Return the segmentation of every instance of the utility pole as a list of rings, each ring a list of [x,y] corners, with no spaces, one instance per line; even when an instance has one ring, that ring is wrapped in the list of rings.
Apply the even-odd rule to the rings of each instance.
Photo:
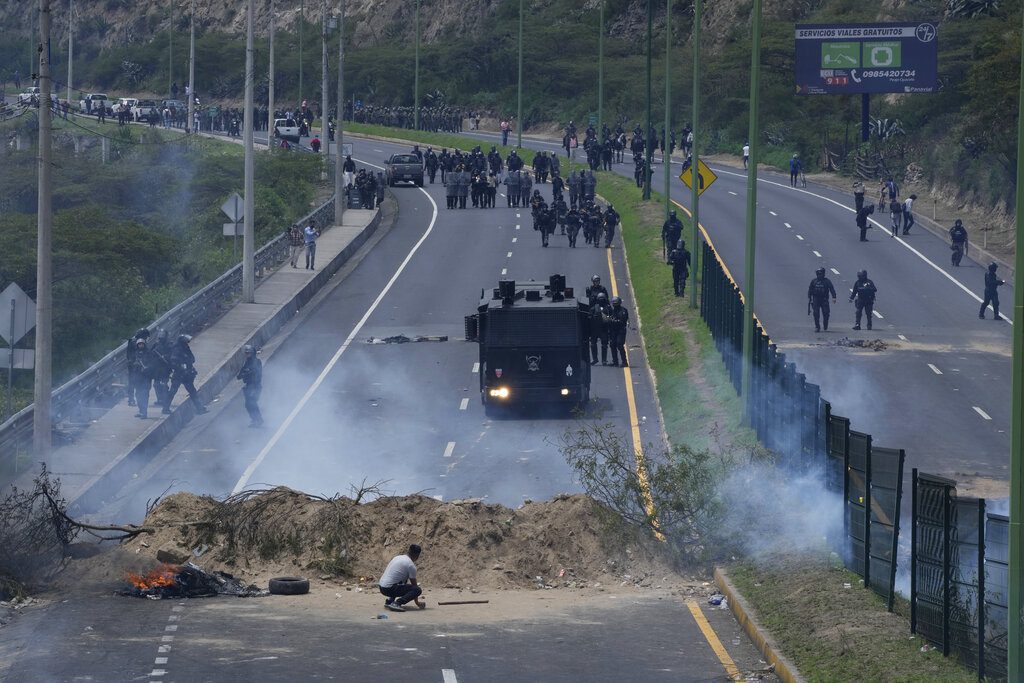
[[[33,439],[34,457],[38,460],[48,458],[51,450],[52,428],[51,415],[52,367],[52,187],[51,180],[52,158],[52,120],[51,99],[52,85],[50,55],[51,8],[50,0],[39,0],[40,34],[37,49],[39,86],[40,90],[39,106],[37,234],[37,265]]]
[[[671,137],[671,17],[672,0],[666,0],[666,24],[665,29],[666,35],[665,46],[665,94],[664,117],[664,149],[663,153],[664,175],[665,209],[665,218],[668,219],[671,203],[671,155],[669,142]]]
[[[603,40],[605,29],[605,8],[606,0],[599,0],[599,41],[598,80],[598,131],[603,130],[603,77],[604,73],[603,64]]]
[[[195,104],[196,95],[195,94],[195,23],[194,18],[195,4],[195,0],[191,0],[190,17],[190,41],[188,103],[188,119],[186,130],[195,133],[196,129],[194,124]]]
[[[269,152],[275,149],[273,142],[273,136],[275,113],[275,75],[274,52],[274,40],[276,19],[275,14],[275,0],[270,0],[269,33],[268,105],[268,125],[267,129],[268,147]]]
[[[1021,680],[1024,675],[1024,662],[1022,658],[1022,633],[1021,616],[1024,612],[1024,505],[1024,275],[1024,248],[1017,248],[1015,258],[1014,285],[1014,307],[1012,378],[1010,478],[1008,592],[1008,629],[1007,644],[1008,660],[1007,664],[1008,680]],[[1017,245],[1024,245],[1024,180],[1024,109],[1020,109],[1018,121],[1016,208]],[[1019,98],[1020,105],[1024,105],[1024,71],[1022,71]]]
[[[255,286],[254,275],[254,156],[253,141],[254,111],[254,0],[248,0],[247,35],[245,76],[244,131],[243,139],[244,147],[244,223],[243,246],[242,290],[243,303],[253,303]]]
[[[646,106],[645,157],[644,180],[642,195],[643,200],[650,200],[652,191],[651,184],[653,172],[653,151],[654,141],[652,117],[652,55],[653,33],[653,11],[652,0],[647,0],[646,4],[647,14],[647,44],[646,67]]]
[[[694,0],[694,23],[692,36],[693,46],[693,83],[692,106],[692,125],[693,141],[691,166],[692,170],[692,178],[697,179],[697,173],[699,156],[698,145],[700,138],[698,133],[699,127],[701,58],[701,34],[702,6],[703,0]],[[702,253],[699,242],[699,182],[692,182],[691,207],[692,212],[691,219],[690,241],[691,261],[691,271],[694,275],[689,294],[689,304],[691,308],[697,308],[696,291],[696,273],[701,272],[698,266]]]
[[[338,45],[338,72],[337,95],[335,174],[335,225],[341,226],[343,222],[343,215],[345,204],[343,181],[343,167],[344,161],[342,152],[343,134],[344,80],[344,28],[345,0],[339,0]]]
[[[169,69],[168,92],[169,97],[173,97],[172,89],[173,85],[173,41],[174,19],[174,3],[171,1],[170,8],[170,16],[168,32],[168,46],[169,52],[168,59]]]
[[[756,236],[757,176],[757,169],[759,145],[759,97],[762,0],[753,0],[751,69],[750,74],[749,135],[750,154],[747,187],[746,232],[745,255],[745,305],[743,327],[743,356],[741,394],[744,402],[746,419],[749,425],[752,421],[752,406],[750,394],[753,369]]]
[[[322,66],[321,124],[322,148],[325,162],[321,176],[322,181],[327,179],[327,172],[330,156],[330,144],[327,121],[328,115],[328,77],[329,73],[328,60],[328,49],[327,40],[328,36],[327,15],[327,0],[321,0],[322,18]]]
[[[517,148],[522,149],[522,144],[523,115],[522,112],[522,96],[523,52],[523,33],[524,11],[524,0],[520,0],[519,5],[518,47],[518,65],[517,118],[516,124],[517,134]]]
[[[420,130],[420,92],[419,88],[420,62],[419,58],[420,46],[420,0],[416,0],[415,7],[415,52],[414,97],[414,129]]]
[[[304,0],[300,4],[299,31],[299,98],[300,106],[303,99],[303,34],[304,12]]]
[[[74,8],[74,0],[69,0],[68,29],[68,56],[67,79],[67,101],[70,105],[72,101],[73,61]]]

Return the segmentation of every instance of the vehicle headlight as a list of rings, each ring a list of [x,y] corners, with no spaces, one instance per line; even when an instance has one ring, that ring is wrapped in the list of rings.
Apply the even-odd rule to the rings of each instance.
[[[508,387],[501,387],[489,390],[489,395],[494,398],[507,399],[510,395],[510,391]]]

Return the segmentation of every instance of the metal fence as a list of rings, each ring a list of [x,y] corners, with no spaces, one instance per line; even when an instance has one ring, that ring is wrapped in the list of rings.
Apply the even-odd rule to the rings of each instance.
[[[107,411],[121,398],[127,379],[127,361],[123,345],[116,348],[83,372],[52,392],[52,409],[55,443],[67,442],[78,431]],[[195,334],[210,325],[233,305],[242,288],[242,267],[240,263],[148,325],[149,329],[162,328],[173,334]],[[0,425],[0,461],[11,461],[11,468],[17,474],[20,455],[30,452],[33,432],[33,406],[29,405]],[[255,275],[259,280],[286,260],[289,252],[288,231],[283,231],[255,253]],[[328,201],[295,223],[301,227],[311,220],[328,227],[334,220],[334,195]]]
[[[750,420],[762,443],[777,454],[779,465],[801,473],[814,468],[822,470],[823,485],[844,500],[844,536],[839,546],[847,568],[861,576],[865,585],[885,599],[890,612],[894,607],[905,454],[903,449],[876,447],[870,434],[852,430],[850,420],[834,413],[817,385],[809,382],[771,341],[761,324],[756,322],[750,395],[744,398]],[[915,471],[912,478],[911,596],[911,629],[982,676],[994,679],[1006,676],[1008,521],[1004,516],[986,514],[986,500],[956,497],[956,482]],[[703,248],[700,311],[723,358],[734,388],[741,391],[744,298],[709,242]]]

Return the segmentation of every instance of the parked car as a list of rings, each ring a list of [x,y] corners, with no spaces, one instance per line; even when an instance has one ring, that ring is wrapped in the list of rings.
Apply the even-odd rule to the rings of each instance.
[[[38,87],[28,87],[25,92],[19,94],[17,99],[18,105],[29,105],[38,103],[39,99],[40,91]]]
[[[424,185],[424,166],[418,155],[410,153],[392,155],[385,164],[385,172],[387,184],[393,187],[396,182],[403,181],[411,182],[420,187]]]
[[[298,123],[295,119],[274,119],[274,138],[283,140],[296,144],[300,142],[300,135]]]
[[[159,116],[158,104],[155,100],[143,99],[138,99],[132,107],[132,116],[135,121],[148,121],[148,118],[152,112]]]

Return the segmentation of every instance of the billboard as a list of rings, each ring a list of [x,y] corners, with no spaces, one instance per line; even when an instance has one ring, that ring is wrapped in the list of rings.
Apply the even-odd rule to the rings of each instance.
[[[935,23],[806,24],[796,26],[795,72],[797,93],[802,95],[827,94],[894,93],[935,92],[938,86],[937,69],[937,32]]]

